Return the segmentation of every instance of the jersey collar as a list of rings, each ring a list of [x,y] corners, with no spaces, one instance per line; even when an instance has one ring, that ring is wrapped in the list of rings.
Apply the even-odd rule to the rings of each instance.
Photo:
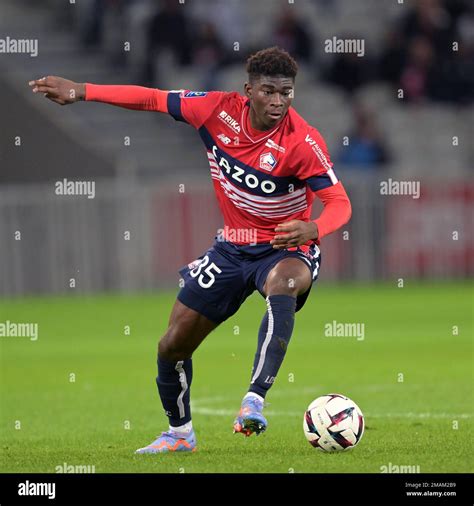
[[[247,119],[250,125],[249,111],[250,109],[249,103],[249,99],[244,105],[241,116],[241,121],[242,131],[249,141],[253,143],[257,143],[270,137],[278,130],[285,120],[286,116],[274,129],[267,134],[263,136],[254,137],[247,129],[246,126]]]

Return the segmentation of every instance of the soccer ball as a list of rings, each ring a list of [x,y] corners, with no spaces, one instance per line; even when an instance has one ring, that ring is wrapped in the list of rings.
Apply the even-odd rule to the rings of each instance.
[[[304,415],[303,422],[304,433],[307,439],[312,446],[322,451],[328,452],[345,451],[356,446],[362,437],[364,430],[364,417],[360,409],[351,399],[339,394],[327,394],[316,399],[309,405]]]

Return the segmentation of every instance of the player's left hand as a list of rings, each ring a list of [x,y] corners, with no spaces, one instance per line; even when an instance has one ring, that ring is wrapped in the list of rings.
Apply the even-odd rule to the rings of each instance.
[[[276,234],[270,244],[272,244],[274,249],[284,249],[305,244],[311,240],[316,240],[318,236],[318,229],[316,223],[312,222],[306,222],[299,220],[292,220],[278,225],[275,229]]]

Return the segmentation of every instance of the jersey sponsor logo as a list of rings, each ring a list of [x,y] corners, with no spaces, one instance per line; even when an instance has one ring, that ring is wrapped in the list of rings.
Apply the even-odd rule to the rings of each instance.
[[[231,139],[226,136],[222,133],[217,136],[218,140],[219,139],[225,144],[227,145],[231,143]]]
[[[219,113],[218,118],[222,121],[236,133],[240,133],[241,132],[241,128],[238,122],[224,110],[223,110]]]
[[[308,134],[307,133],[305,140],[311,147],[313,151],[317,156],[321,163],[327,171],[330,171],[332,168],[323,152],[320,147],[314,139]]]
[[[183,97],[188,98],[199,97],[203,97],[207,95],[207,92],[199,91],[189,91],[185,93],[184,93]]]
[[[260,181],[255,174],[247,173],[245,169],[235,165],[231,166],[228,160],[223,156],[218,157],[217,146],[212,146],[212,152],[219,166],[223,168],[228,176],[232,179],[244,185],[250,189],[254,189],[258,187],[263,193],[270,194],[276,190],[276,184],[270,180],[264,180]]]
[[[265,146],[271,148],[275,149],[280,152],[283,153],[285,153],[286,149],[285,148],[280,146],[270,139],[266,142]]]
[[[272,154],[272,153],[268,152],[263,154],[260,157],[260,168],[261,168],[269,172],[273,170],[277,164],[277,161]]]

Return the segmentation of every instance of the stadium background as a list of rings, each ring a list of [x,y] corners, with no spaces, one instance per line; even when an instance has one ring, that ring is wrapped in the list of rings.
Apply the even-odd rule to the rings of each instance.
[[[469,1],[321,0],[269,1],[234,0],[164,1],[139,0],[1,1],[0,26],[2,37],[38,39],[39,56],[0,54],[0,321],[40,321],[41,336],[36,344],[1,337],[5,437],[12,449],[5,462],[5,470],[53,470],[44,459],[28,464],[19,457],[26,433],[12,430],[16,407],[29,417],[25,402],[38,403],[35,415],[48,426],[44,402],[61,418],[72,399],[54,395],[58,377],[78,368],[66,349],[85,360],[95,352],[85,394],[102,382],[113,391],[119,383],[126,398],[146,389],[147,412],[142,414],[141,439],[148,438],[160,410],[152,383],[155,343],[164,328],[179,281],[177,269],[206,250],[222,223],[213,194],[203,147],[195,131],[164,115],[132,111],[94,103],[81,103],[62,108],[31,93],[28,80],[54,74],[80,82],[147,85],[165,89],[243,90],[245,61],[250,52],[276,44],[289,50],[300,65],[293,106],[324,135],[337,173],[346,186],[354,209],[350,224],[322,241],[323,260],[318,291],[313,291],[306,316],[301,312],[301,340],[282,375],[301,368],[306,397],[284,402],[294,413],[327,388],[352,393],[371,411],[371,393],[382,381],[394,382],[405,356],[420,378],[416,393],[397,394],[394,406],[385,394],[379,410],[432,413],[424,418],[392,420],[393,427],[409,423],[452,423],[452,412],[471,424],[472,340],[472,294],[469,283],[474,263],[472,216],[474,199],[473,168],[474,13]],[[238,325],[245,329],[238,345],[216,339],[199,356],[204,366],[246,349],[238,366],[222,363],[239,377],[239,391],[230,378],[213,389],[196,375],[194,390],[203,396],[223,394],[220,387],[228,382],[238,396],[245,388],[263,306],[255,303],[243,308]],[[323,340],[324,321],[366,322],[379,347],[367,354],[361,344]],[[95,198],[55,195],[55,183],[64,179],[95,182]],[[315,364],[297,365],[298,354],[327,352],[335,372],[319,385]],[[365,56],[325,52],[325,41],[334,37],[364,40]],[[421,461],[425,469],[465,470],[470,464],[453,439],[454,460]],[[390,181],[420,183],[420,197],[382,194],[381,183]],[[367,391],[355,391],[340,377],[355,352],[361,361],[353,369],[363,375]],[[345,464],[333,462],[322,470],[358,470],[352,456]],[[390,366],[390,381],[382,364],[393,351],[396,342],[399,364]],[[117,366],[109,379],[91,371],[105,367],[98,357]],[[435,382],[438,390],[425,409],[418,403]],[[137,470],[122,456],[121,464],[102,467],[107,470]],[[122,327],[131,321],[135,340],[124,342]],[[26,393],[35,377],[42,391]],[[121,363],[133,384],[123,385]],[[220,333],[232,334],[234,320]],[[22,377],[26,362],[33,377]],[[43,441],[38,441],[38,454],[45,455]],[[334,357],[334,345],[339,349],[341,364]],[[103,322],[116,323],[113,333]],[[55,438],[44,429],[46,442]],[[80,427],[90,437],[86,421]],[[463,330],[453,338],[456,325]]]
[[[378,1],[325,1],[267,2],[205,0],[201,2],[82,1],[72,5],[67,2],[2,2],[4,33],[39,39],[39,56],[2,55],[1,219],[2,273],[1,294],[67,293],[70,274],[79,270],[75,291],[132,290],[177,286],[177,268],[205,250],[221,224],[199,138],[193,130],[163,115],[129,111],[90,103],[62,109],[31,94],[26,84],[33,76],[60,75],[80,82],[144,84],[169,89],[221,89],[242,91],[245,78],[243,64],[250,51],[278,43],[292,51],[300,64],[294,105],[325,137],[338,174],[346,185],[355,210],[348,230],[351,247],[344,247],[342,233],[324,240],[325,262],[322,279],[391,279],[395,277],[450,278],[472,274],[473,246],[467,223],[473,206],[472,168],[473,164],[472,119],[474,40],[472,14],[463,2],[447,2],[439,24],[429,31],[415,17],[416,2]],[[64,178],[96,181],[96,199],[57,197],[53,183]],[[416,51],[419,44],[425,44],[422,54],[431,52],[433,72],[428,73],[425,89],[418,90],[408,54]],[[365,56],[326,53],[324,41],[333,37],[364,39]],[[419,181],[421,198],[380,195],[380,181]],[[442,3],[422,0],[418,9],[441,9]],[[22,242],[11,242],[11,233],[21,227]],[[399,87],[405,88],[405,99],[396,98]],[[451,40],[459,42],[459,51],[452,51]],[[21,146],[16,146],[15,137],[21,135]],[[128,229],[131,241],[123,240]],[[130,51],[123,49],[128,40]]]

